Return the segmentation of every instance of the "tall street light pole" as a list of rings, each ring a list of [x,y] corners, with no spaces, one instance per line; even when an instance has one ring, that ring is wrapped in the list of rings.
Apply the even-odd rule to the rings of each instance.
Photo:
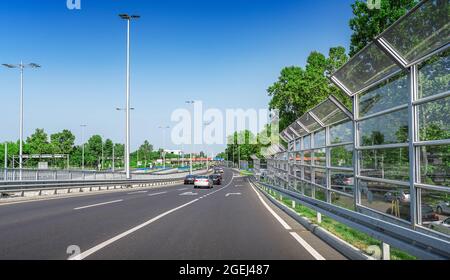
[[[24,116],[23,110],[24,108],[23,104],[24,94],[24,69],[27,68],[32,68],[34,69],[41,68],[41,66],[35,63],[26,64],[26,65],[21,62],[21,63],[17,65],[11,64],[4,64],[2,65],[10,69],[18,68],[20,71],[20,82],[21,86],[20,97],[20,109],[19,140],[20,144],[19,145],[19,166],[20,172],[19,177],[21,181],[22,179],[23,157],[23,130],[24,124],[23,126],[24,120],[23,122]]]
[[[86,169],[85,168],[84,162],[85,152],[84,134],[84,130],[87,125],[83,124],[79,126],[82,128],[82,170]]]
[[[193,165],[192,167],[193,161],[192,155],[193,153],[194,147],[193,138],[194,140],[193,134],[191,138],[192,144],[192,149],[190,153],[190,174],[194,173],[193,172]],[[194,105],[195,103],[195,101],[186,101],[186,104],[189,104]],[[191,131],[192,133],[192,129],[191,127]]]
[[[126,152],[125,156],[125,160],[126,178],[131,180],[130,167],[130,24],[132,20],[140,18],[141,17],[137,15],[119,14],[120,18],[127,21],[127,45],[126,58],[127,56],[126,75],[126,139],[125,148]]]
[[[158,128],[163,130],[163,152],[162,150],[163,167],[165,170],[166,165],[165,150],[165,141],[166,129],[168,129],[171,127],[169,126],[158,126],[160,127]]]
[[[125,164],[124,168],[126,168],[126,159],[125,155],[127,154],[127,147],[125,144],[124,149],[123,156],[124,166]],[[116,108],[117,111],[125,111],[126,115],[127,113],[127,112],[126,108]],[[135,110],[135,108],[130,108],[131,111]],[[128,132],[128,128],[126,131]]]

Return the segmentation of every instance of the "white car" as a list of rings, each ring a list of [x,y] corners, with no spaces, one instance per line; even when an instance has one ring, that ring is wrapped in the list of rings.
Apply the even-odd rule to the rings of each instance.
[[[447,234],[450,234],[450,218],[446,218],[446,219],[442,221],[438,221],[430,223],[430,225],[429,225],[431,229]]]
[[[197,176],[195,179],[194,184],[194,188],[213,188],[213,183],[212,179],[208,176]]]

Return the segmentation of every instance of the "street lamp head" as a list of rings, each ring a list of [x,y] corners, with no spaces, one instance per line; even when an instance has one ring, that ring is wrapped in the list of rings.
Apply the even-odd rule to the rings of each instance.
[[[194,101],[186,101],[187,104],[194,104],[196,102]]]
[[[41,68],[41,65],[34,63],[30,63],[28,66],[32,68]]]
[[[131,18],[134,19],[138,19],[142,16],[136,15],[132,15]]]
[[[16,65],[8,64],[2,64],[3,66],[11,69],[13,68],[17,68],[17,66]]]
[[[119,14],[119,17],[125,20],[138,19],[141,17],[138,15],[131,15],[131,16],[127,14]]]

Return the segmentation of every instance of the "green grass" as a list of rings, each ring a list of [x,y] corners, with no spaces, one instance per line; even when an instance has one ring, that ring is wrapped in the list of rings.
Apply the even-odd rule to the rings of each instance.
[[[240,175],[245,176],[249,176],[253,175],[253,173],[249,171],[244,170],[240,170]]]
[[[320,226],[338,237],[354,246],[359,249],[365,252],[368,246],[374,245],[381,246],[381,242],[364,233],[347,226],[328,217],[322,215],[322,222]],[[311,222],[317,224],[317,212],[311,209],[300,204],[296,203],[295,211],[303,217],[308,219]],[[391,260],[413,260],[418,259],[400,250],[391,247]],[[292,208],[292,200],[283,196],[282,203]],[[270,195],[280,201],[280,198],[278,193],[275,194],[271,193]]]

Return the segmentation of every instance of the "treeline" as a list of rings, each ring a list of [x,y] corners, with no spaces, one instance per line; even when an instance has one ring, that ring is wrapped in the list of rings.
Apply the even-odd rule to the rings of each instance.
[[[80,168],[82,165],[82,156],[83,144],[75,145],[76,136],[69,130],[64,130],[60,132],[49,135],[42,129],[36,129],[34,133],[25,139],[23,145],[23,155],[65,155],[65,158],[44,159],[41,161],[47,161],[51,167],[66,168],[68,164],[70,168]],[[124,154],[124,144],[120,143],[115,143],[110,139],[104,139],[99,135],[92,135],[84,144],[84,164],[86,169],[108,169],[112,168],[113,154],[114,153],[115,168],[121,168],[124,166],[123,158]],[[146,140],[138,149],[130,154],[130,163],[132,167],[137,167],[138,160],[141,164],[141,168],[147,166],[153,161],[160,158],[161,154],[161,150],[154,150],[153,145]],[[8,167],[13,167],[13,156],[15,160],[14,166],[18,168],[19,141],[15,142],[0,143],[0,167],[4,167],[5,145],[7,143]],[[24,159],[24,168],[34,168],[38,166],[39,159]],[[174,157],[177,155],[167,155],[166,158]]]

